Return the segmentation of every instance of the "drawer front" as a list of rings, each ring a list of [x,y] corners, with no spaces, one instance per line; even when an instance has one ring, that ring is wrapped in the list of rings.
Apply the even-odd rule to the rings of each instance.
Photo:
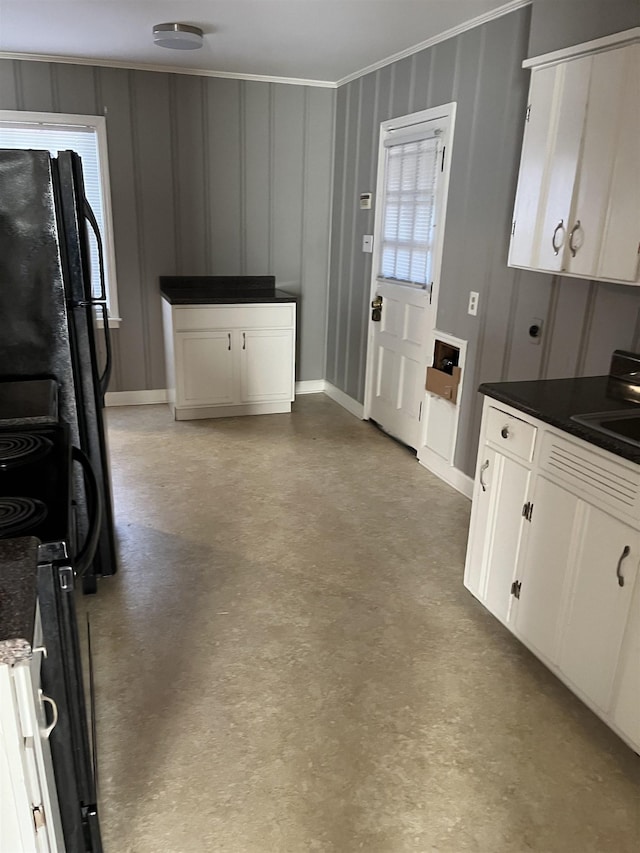
[[[490,406],[487,411],[486,441],[502,450],[506,450],[514,456],[524,461],[531,462],[533,457],[537,428],[522,420],[495,407]]]
[[[184,306],[174,307],[173,311],[174,331],[200,331],[213,329],[254,328],[289,328],[294,326],[295,318],[295,304],[251,304],[242,306],[234,305],[208,306]]]

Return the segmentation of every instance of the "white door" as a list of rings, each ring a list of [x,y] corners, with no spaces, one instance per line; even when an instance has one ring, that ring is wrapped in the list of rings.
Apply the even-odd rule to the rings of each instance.
[[[380,307],[372,307],[370,313],[365,400],[365,416],[376,421],[383,429],[416,450],[422,439],[421,419],[425,395],[426,366],[431,362],[447,191],[454,105],[441,107],[382,123],[380,137],[371,301]]]
[[[233,370],[232,331],[216,330],[214,331],[180,332],[176,334],[176,384],[177,404],[182,406],[221,405],[234,403],[236,399]]]
[[[520,584],[515,621],[516,631],[549,662],[556,663],[558,658],[560,619],[563,603],[566,578],[570,558],[574,549],[573,536],[579,499],[542,476],[535,483],[533,497],[533,507],[528,524],[530,528],[525,528],[524,565],[517,571]]]
[[[585,512],[569,612],[564,631],[560,661],[560,668],[565,676],[603,711],[609,710],[615,671],[633,593],[640,557],[640,535],[629,526],[594,507],[584,504]]]
[[[248,403],[293,400],[293,368],[294,350],[293,333],[291,329],[256,329],[239,332],[241,401]]]

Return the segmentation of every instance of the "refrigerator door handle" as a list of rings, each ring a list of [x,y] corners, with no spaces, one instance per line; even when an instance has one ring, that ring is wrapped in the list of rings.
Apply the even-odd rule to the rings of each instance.
[[[100,393],[104,405],[104,399],[110,380],[112,369],[112,352],[110,330],[108,320],[108,311],[106,303],[102,302],[96,302],[95,305],[101,309],[103,320],[103,326],[105,346],[105,364],[103,372],[98,380]]]
[[[105,279],[103,246],[98,223],[94,213],[86,197],[83,197],[83,205],[84,215],[91,228],[94,233],[98,251],[100,286],[100,294],[97,301],[103,302],[107,299]]]
[[[80,464],[83,470],[85,483],[89,499],[89,530],[84,544],[77,555],[74,564],[74,571],[77,576],[84,577],[92,562],[96,551],[101,528],[102,512],[102,504],[100,492],[96,476],[90,461],[86,455],[78,448],[73,445],[72,450],[72,458]]]

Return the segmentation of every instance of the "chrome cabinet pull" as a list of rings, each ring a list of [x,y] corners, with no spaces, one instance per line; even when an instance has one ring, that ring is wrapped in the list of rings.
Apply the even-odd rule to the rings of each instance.
[[[41,735],[44,739],[48,739],[51,733],[57,724],[58,720],[58,710],[56,702],[52,698],[48,696],[39,688],[39,694],[41,702],[50,704],[52,711],[52,723],[45,728],[41,729]]]
[[[625,545],[622,552],[617,565],[616,572],[619,587],[623,587],[625,582],[625,578],[622,574],[621,568],[623,562],[630,553],[630,546]]]
[[[230,352],[231,348],[231,333],[228,333],[228,349]]]
[[[243,332],[243,345],[242,349],[245,350],[246,350],[246,334],[247,333]]]
[[[571,253],[572,257],[576,256],[578,248],[581,248],[574,245],[573,240],[576,231],[580,229],[581,225],[580,220],[577,220],[574,226],[571,230],[569,237],[569,246]]]
[[[480,469],[479,476],[479,481],[483,492],[487,491],[486,483],[484,482],[483,475],[484,471],[488,469],[490,463],[488,459],[483,463]]]
[[[562,218],[554,230],[552,237],[552,246],[554,250],[554,254],[557,256],[563,243],[564,237],[558,246],[556,243],[556,235],[560,230],[564,231],[565,230],[563,222]]]

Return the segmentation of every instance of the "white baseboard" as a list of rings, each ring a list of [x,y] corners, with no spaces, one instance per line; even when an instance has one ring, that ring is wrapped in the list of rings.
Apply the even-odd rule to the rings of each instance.
[[[320,380],[307,380],[297,381],[295,384],[295,394],[298,395],[321,393],[325,391],[326,385],[326,381],[322,379]]]
[[[418,453],[418,459],[419,463],[468,498],[472,499],[474,482],[473,479],[460,470],[454,467],[441,457],[428,448],[422,447]]]
[[[324,393],[360,420],[364,420],[364,406],[360,403],[330,383],[325,381]]]
[[[107,392],[105,396],[105,404],[107,407],[118,406],[129,406],[167,403],[168,397],[166,389],[158,389],[154,390],[123,391],[117,392]]]

